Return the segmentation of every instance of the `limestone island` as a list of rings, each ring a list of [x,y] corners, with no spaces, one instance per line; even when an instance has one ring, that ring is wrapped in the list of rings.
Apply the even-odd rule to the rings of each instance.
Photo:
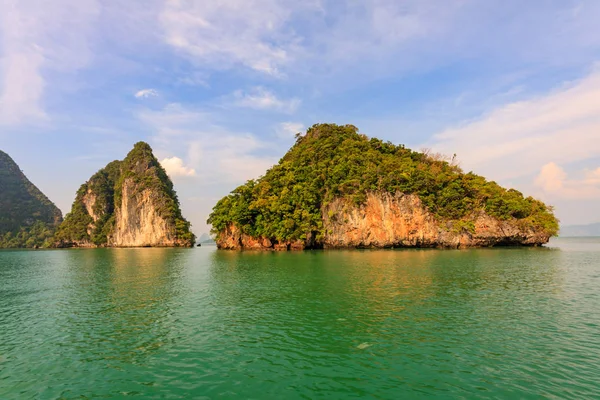
[[[62,213],[24,174],[12,158],[0,150],[0,248],[30,248],[49,247],[56,229],[62,221]]]
[[[294,250],[325,248],[373,248],[418,247],[454,248],[504,246],[540,246],[558,233],[558,222],[551,207],[514,189],[506,189],[471,172],[464,173],[458,165],[442,156],[419,152],[363,135],[353,125],[317,124],[308,129],[305,135],[298,134],[295,144],[280,161],[257,180],[251,180],[236,189],[217,203],[208,219],[219,249]]]
[[[182,215],[177,197],[171,180],[152,152],[151,148],[147,143],[138,142],[123,161],[113,161],[95,174],[78,189],[72,209],[58,229],[54,238],[54,246],[62,248],[67,247],[192,247],[195,242],[195,236],[190,230],[190,224]]]

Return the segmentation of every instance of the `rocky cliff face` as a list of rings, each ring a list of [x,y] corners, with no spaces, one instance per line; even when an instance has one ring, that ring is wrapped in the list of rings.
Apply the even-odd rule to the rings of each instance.
[[[178,239],[175,231],[166,219],[162,217],[157,206],[153,200],[153,191],[148,189],[138,190],[135,182],[131,179],[125,179],[123,183],[123,192],[120,206],[116,208],[115,217],[115,229],[109,241],[109,245],[118,247],[143,246],[161,246],[174,247],[191,245]]]
[[[470,219],[475,222],[467,228],[456,221],[444,223],[438,219],[424,206],[417,195],[378,193],[368,193],[366,202],[359,207],[343,199],[337,199],[321,209],[325,236],[318,241],[312,234],[307,235],[307,240],[286,241],[280,242],[266,238],[258,238],[243,234],[236,226],[231,225],[217,237],[217,246],[222,249],[243,250],[299,250],[311,248],[399,248],[403,247],[432,248],[451,248],[484,247],[517,245],[526,246],[538,246],[548,242],[550,235],[525,227],[515,219],[503,221],[488,215],[481,210]]]
[[[423,207],[419,198],[414,195],[401,195],[393,196],[387,193],[376,195],[369,192],[366,202],[361,207],[355,207],[338,198],[323,209],[323,217],[326,235],[324,240],[326,247],[430,247],[435,246],[441,241],[446,242],[447,238],[442,238],[443,234],[434,216]]]
[[[173,189],[173,184],[152,153],[151,149],[147,144],[139,142],[123,161],[114,161],[99,171],[79,189],[71,212],[60,227],[55,237],[55,246],[60,247],[148,247],[156,246],[169,247],[191,247],[196,239],[189,229],[190,224],[182,217],[177,197]]]
[[[49,244],[48,240],[52,237],[56,228],[62,221],[62,213],[23,173],[19,167],[9,155],[0,150],[0,248],[7,247],[15,248],[22,247],[42,247]]]
[[[450,248],[473,247],[486,247],[502,245],[540,245],[548,242],[550,235],[522,227],[516,219],[503,221],[488,215],[480,210],[468,219],[474,222],[468,227],[461,226],[460,221],[449,221],[445,223],[439,220],[425,208],[417,195],[405,195],[400,193],[393,195],[386,193],[379,194],[369,193],[365,204],[359,207],[353,207],[342,201],[334,201],[326,207],[323,213],[326,232],[323,246],[332,248],[339,247],[441,247]]]

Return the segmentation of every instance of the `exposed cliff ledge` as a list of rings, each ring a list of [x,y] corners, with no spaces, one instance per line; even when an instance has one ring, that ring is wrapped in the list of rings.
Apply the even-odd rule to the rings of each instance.
[[[321,241],[310,237],[304,240],[286,241],[264,238],[256,238],[243,233],[233,224],[218,236],[217,243],[220,249],[247,250],[298,250],[314,248],[374,248],[427,247],[450,248],[482,247],[518,245],[525,246],[537,246],[547,243],[550,237],[547,233],[539,232],[522,225],[515,219],[505,221],[492,217],[481,211],[472,217],[473,226],[468,228],[457,222],[442,223],[429,211],[424,207],[418,196],[412,195],[381,193],[368,193],[366,202],[360,206],[355,206],[341,199],[337,199],[323,209],[323,225],[325,233]]]
[[[557,233],[558,223],[550,207],[513,189],[505,189],[470,172],[466,174],[456,165],[437,155],[424,154],[359,134],[355,127],[323,124],[311,127],[305,136],[299,136],[296,143],[282,159],[261,178],[239,187],[217,203],[208,221],[212,225],[218,247],[222,249],[263,249],[286,250],[312,248],[349,248],[430,247],[450,248],[518,245],[538,246],[548,242],[549,238]]]
[[[67,216],[55,235],[55,247],[191,247],[196,239],[189,229],[190,224],[182,217],[178,200],[171,181],[152,153],[150,146],[140,141],[124,160],[112,162],[92,176],[78,191],[71,212]]]

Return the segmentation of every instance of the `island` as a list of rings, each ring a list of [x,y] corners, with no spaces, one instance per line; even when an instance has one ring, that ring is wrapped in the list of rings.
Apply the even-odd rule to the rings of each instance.
[[[154,155],[150,146],[144,142],[138,142],[123,161],[113,161],[96,173],[85,183],[78,190],[70,212],[59,227],[54,237],[53,247],[193,247],[196,238],[190,229],[190,224],[182,215],[178,199],[171,180]]]
[[[296,134],[296,142],[280,161],[258,179],[250,181],[234,190],[215,205],[208,220],[219,249],[292,250],[327,248],[375,248],[420,247],[452,248],[507,246],[540,246],[558,233],[558,222],[551,207],[514,189],[506,189],[471,172],[466,173],[451,159],[429,152],[420,152],[361,134],[353,125],[315,124],[304,135]]]

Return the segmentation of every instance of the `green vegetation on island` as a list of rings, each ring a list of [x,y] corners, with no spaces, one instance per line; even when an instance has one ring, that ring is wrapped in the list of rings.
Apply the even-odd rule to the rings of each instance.
[[[36,186],[32,184],[8,154],[0,151],[0,248],[23,248],[46,247],[50,245],[52,237],[58,224],[62,221],[62,213]]]
[[[465,173],[459,167],[439,156],[418,152],[358,133],[358,129],[352,125],[316,124],[309,129],[305,135],[297,135],[296,143],[280,161],[257,180],[250,180],[217,203],[207,221],[212,225],[212,233],[218,235],[231,225],[236,225],[246,235],[283,241],[306,240],[310,234],[318,241],[324,237],[322,209],[335,199],[342,198],[356,205],[363,205],[369,192],[416,194],[431,213],[440,221],[449,222],[453,229],[473,231],[476,213],[482,211],[500,220],[514,220],[525,229],[531,229],[553,236],[558,232],[558,223],[550,207],[531,197],[525,197],[517,190],[503,188],[497,184],[471,172]]]
[[[79,187],[70,213],[66,215],[55,236],[54,240],[59,243],[80,242],[90,242],[97,246],[106,245],[108,237],[114,227],[114,213],[115,205],[114,198],[116,185],[121,173],[120,173],[122,161],[113,161],[93,175],[88,182]],[[85,198],[88,193],[93,194],[94,200],[89,213]],[[92,215],[97,216],[96,222]]]
[[[150,146],[143,142],[138,142],[123,161],[113,161],[95,174],[79,188],[70,213],[66,215],[65,219],[55,235],[55,241],[58,246],[67,246],[75,244],[83,244],[97,246],[111,245],[110,241],[115,232],[117,212],[123,205],[123,196],[127,195],[130,201],[135,201],[135,196],[145,191],[151,194],[149,200],[152,204],[152,208],[169,225],[177,243],[192,245],[196,238],[190,230],[190,223],[182,216],[178,198],[174,190],[172,181],[153,154]],[[129,192],[123,194],[127,185]],[[129,210],[120,210],[122,214]]]

